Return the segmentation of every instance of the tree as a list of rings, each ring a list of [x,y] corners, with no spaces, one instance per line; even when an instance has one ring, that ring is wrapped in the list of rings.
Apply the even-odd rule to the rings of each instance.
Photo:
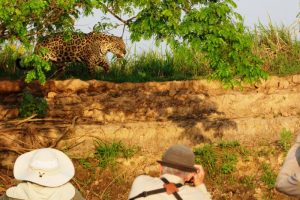
[[[120,0],[116,1],[112,0],[71,0],[67,1],[61,0],[2,0],[0,3],[0,33],[1,41],[13,39],[17,39],[26,45],[32,43],[37,37],[55,32],[69,32],[74,30],[74,19],[78,18],[81,11],[86,15],[91,14],[93,8],[99,9],[105,13],[109,13],[121,22],[124,26],[127,26],[131,34],[131,41],[154,38],[158,43],[165,40],[170,46],[174,52],[179,48],[184,47],[192,48],[202,53],[209,62],[213,72],[211,76],[212,78],[221,80],[226,83],[233,84],[243,81],[253,82],[268,75],[260,68],[261,62],[252,52],[252,40],[249,34],[243,25],[242,17],[234,11],[236,4],[231,0]],[[50,68],[37,57],[33,57],[26,60],[27,63],[39,63],[34,71],[30,75],[28,80],[39,78],[43,71],[42,69]],[[95,27],[95,30],[102,31],[117,26],[104,19]]]
[[[157,41],[166,41],[174,51],[182,47],[188,47],[198,50],[205,55],[213,72],[211,78],[221,80],[226,83],[232,85],[243,81],[252,82],[267,77],[267,73],[261,69],[262,61],[252,53],[252,47],[253,43],[250,34],[244,27],[242,17],[233,10],[237,7],[233,0],[169,0],[119,1],[116,2],[107,0],[105,6],[102,6],[102,10],[111,13],[115,16],[123,11],[130,16],[129,20],[119,20],[129,27],[131,38],[134,41],[153,38]]]
[[[86,15],[90,14],[94,6],[92,0],[70,0],[66,1],[62,0],[0,0],[0,45],[8,41],[10,42],[17,41],[25,46],[30,55],[23,61],[35,67],[34,69],[29,71],[25,80],[30,81],[34,79],[38,79],[42,82],[45,82],[45,77],[44,72],[50,70],[50,64],[42,60],[39,56],[32,54],[32,47],[38,38],[45,35],[57,32],[69,33],[74,30],[74,25],[75,19],[79,18],[80,14],[82,13]]]

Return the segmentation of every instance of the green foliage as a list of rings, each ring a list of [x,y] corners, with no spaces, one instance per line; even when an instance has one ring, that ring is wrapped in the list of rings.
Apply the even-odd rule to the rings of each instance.
[[[0,46],[6,42],[14,42],[23,44],[26,49],[25,53],[31,56],[26,57],[24,63],[27,64],[31,64],[28,66],[34,69],[29,71],[26,77],[27,82],[36,79],[43,83],[46,81],[45,72],[50,70],[50,65],[41,59],[36,55],[32,54],[32,47],[38,39],[42,36],[58,32],[68,35],[70,32],[74,31],[74,27],[75,19],[79,18],[81,14],[87,15],[91,13],[96,1],[90,0],[79,1],[77,0],[62,1],[62,0],[57,1],[51,0],[52,1],[38,0],[2,0],[0,3]]]
[[[260,23],[256,26],[254,31],[252,35],[254,39],[254,44],[253,49],[256,55],[257,55],[262,59],[264,63],[263,65],[265,70],[274,75],[284,75],[295,74],[300,72],[300,62],[299,58],[300,50],[300,43],[297,37],[297,33],[292,31],[291,27],[277,26],[273,25],[271,21],[267,26]]]
[[[15,63],[16,59],[20,57],[25,51],[24,47],[16,44],[17,43],[12,42],[8,42],[2,45],[2,49],[0,50],[0,76],[2,76],[6,78],[9,77],[12,79],[16,79],[23,75],[21,72],[16,69]]]
[[[51,68],[49,63],[44,60],[39,56],[35,54],[32,54],[32,55],[25,57],[26,58],[22,60],[23,65],[33,67],[33,69],[28,72],[25,79],[26,82],[30,82],[33,80],[39,80],[41,84],[44,84],[46,81],[46,77],[45,72],[50,71]]]
[[[200,147],[194,149],[196,163],[203,165],[204,170],[207,172],[206,179],[208,183],[213,183],[215,188],[219,190],[223,194],[228,194],[229,191],[245,190],[252,193],[257,186],[263,184],[266,186],[262,188],[262,193],[272,196],[276,180],[277,172],[273,170],[272,166],[275,165],[278,167],[278,162],[273,162],[274,159],[269,159],[279,155],[282,151],[282,149],[276,148],[276,145],[265,144],[267,145],[258,144],[248,149],[237,141],[225,141],[223,140],[212,144],[206,144]],[[234,196],[224,196],[230,199],[240,197]],[[270,160],[270,163],[266,163],[265,160]],[[246,155],[249,159],[243,159]],[[231,186],[228,188],[223,185]],[[247,198],[251,198],[248,195]]]
[[[293,135],[291,131],[284,128],[280,133],[280,135],[279,144],[283,151],[284,150],[286,152],[290,149],[293,138]]]
[[[92,165],[87,159],[82,158],[80,159],[79,160],[80,164],[86,169],[91,169]]]
[[[23,98],[19,109],[20,117],[27,117],[31,116],[35,114],[39,117],[44,117],[47,113],[47,109],[48,105],[46,101],[46,100],[41,97],[37,97],[28,92],[24,92],[22,96],[23,96]]]
[[[252,54],[252,43],[251,36],[245,31],[241,16],[234,12],[235,4],[232,0],[203,0],[191,1],[187,0],[175,1],[168,0],[164,1],[155,0],[149,1],[130,0],[112,1],[108,0],[100,1],[89,0],[79,1],[75,0],[67,1],[51,1],[37,0],[21,1],[11,0],[13,1],[3,0],[0,4],[0,44],[7,40],[18,40],[24,44],[28,49],[28,53],[30,54],[29,48],[42,36],[59,32],[67,35],[74,30],[74,23],[81,13],[85,15],[91,14],[93,8],[98,8],[105,13],[110,13],[124,25],[128,26],[131,33],[131,41],[137,41],[143,39],[149,39],[153,37],[157,43],[165,41],[170,45],[173,55],[177,54],[183,49],[188,49],[192,52],[197,52],[195,57],[186,57],[185,62],[190,66],[185,66],[184,73],[189,74],[198,74],[207,71],[211,78],[222,80],[225,84],[233,85],[242,81],[252,82],[262,78],[266,78],[266,73],[260,69],[261,61],[256,56]],[[44,74],[50,67],[34,56],[24,61],[33,64],[34,70],[29,71],[25,81],[37,79],[43,83],[46,79]],[[119,25],[104,18],[94,27],[94,31],[106,31]],[[164,76],[175,71],[172,67],[167,67],[159,70],[159,76]],[[142,79],[148,79],[147,73],[137,72]],[[127,15],[130,19],[124,20],[119,16]],[[196,60],[199,66],[189,65]],[[203,59],[198,62],[197,56]]]
[[[101,18],[100,22],[96,23],[93,28],[93,32],[104,32],[111,29],[117,28],[119,26],[116,24],[112,23],[110,19],[104,16],[102,17]]]
[[[209,145],[207,144],[200,148],[196,148],[194,151],[195,155],[195,162],[200,164],[204,166],[204,168],[208,170],[208,174],[211,176],[215,176],[219,173],[223,175],[228,175],[235,171],[237,162],[238,160],[238,153],[237,153],[240,147],[240,146],[239,142],[235,141],[220,141],[217,146]]]
[[[14,70],[12,69],[15,65],[15,61],[24,51],[24,49],[21,45],[21,47],[17,47],[17,45],[13,43],[8,43],[4,45],[3,46],[0,53],[0,65],[3,71],[4,70],[10,71]]]
[[[207,144],[202,147],[203,148],[198,148],[194,150],[194,153],[196,157],[195,160],[195,162],[200,164],[204,166],[208,171],[208,173],[212,175],[216,173],[217,171],[217,155],[216,155],[214,150],[212,146]]]
[[[98,74],[97,79],[118,82],[135,82],[156,81],[179,80],[197,79],[200,77],[204,77],[209,75],[209,71],[203,59],[201,59],[201,55],[196,53],[196,52],[186,48],[185,51],[182,49],[174,54],[167,51],[163,54],[156,52],[152,51],[134,55],[121,60],[118,60],[111,63],[111,67],[109,73],[104,75],[100,73]]]
[[[265,183],[268,188],[269,189],[273,189],[275,186],[276,179],[276,175],[273,170],[272,170],[270,165],[266,163],[263,163],[261,167],[263,172],[262,177],[261,175],[261,180]]]
[[[251,35],[245,30],[241,16],[232,10],[237,6],[232,0],[224,0],[216,2],[212,1],[181,1],[180,3],[171,1],[166,1],[156,4],[150,4],[144,7],[139,13],[135,21],[129,26],[132,33],[130,38],[134,41],[140,40],[141,38],[148,39],[153,36],[158,41],[166,40],[173,50],[183,45],[196,49],[203,53],[212,71],[211,78],[221,80],[226,84],[233,85],[242,81],[251,82],[267,77],[267,73],[261,69],[261,60],[252,53],[252,42]],[[205,4],[205,6],[200,5]]]
[[[133,156],[138,150],[136,147],[127,147],[120,141],[105,142],[101,141],[96,141],[96,149],[95,156],[99,161],[99,166],[103,168],[107,167],[108,165],[112,165],[116,164],[116,159],[119,158],[125,158],[127,159]]]
[[[248,189],[254,189],[255,187],[255,182],[254,184],[255,179],[255,176],[245,176],[243,177],[242,177],[240,181],[243,186]]]
[[[224,174],[229,174],[235,171],[236,168],[236,164],[238,160],[237,155],[231,152],[225,152],[227,153],[223,154],[222,159],[222,164],[220,170],[221,173]]]
[[[35,40],[36,36],[39,36],[55,32],[64,32],[73,30],[74,20],[78,18],[81,12],[86,15],[90,14],[94,6],[91,0],[79,1],[76,0],[62,1],[27,0],[2,0],[0,3],[0,44],[7,40],[13,40],[17,39],[27,46],[30,46]]]
[[[221,148],[233,148],[241,146],[240,145],[240,143],[239,142],[235,140],[236,141],[223,141],[225,140],[222,141],[217,145]]]

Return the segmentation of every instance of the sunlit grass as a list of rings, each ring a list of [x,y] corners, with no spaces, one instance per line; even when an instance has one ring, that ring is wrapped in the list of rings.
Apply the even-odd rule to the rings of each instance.
[[[100,65],[98,72],[91,76],[88,72],[87,67],[82,64],[72,64],[64,69],[66,70],[59,76],[54,76],[55,79],[60,79],[79,78],[83,80],[95,79],[116,82],[137,82],[158,81],[181,80],[191,80],[203,78],[207,78],[212,74],[212,70],[209,66],[209,62],[206,59],[206,55],[197,50],[186,47],[179,47],[173,51],[169,50],[165,52],[150,51],[141,53],[137,52],[129,52],[125,58],[121,59],[117,59],[113,58],[110,62],[110,72],[104,73]],[[300,41],[296,38],[296,34],[290,28],[282,26],[275,26],[270,21],[269,25],[258,24],[254,30],[250,31],[253,36],[253,52],[263,60],[263,69],[272,75],[283,76],[291,75],[300,73]],[[24,71],[16,69],[14,60],[20,55],[20,50],[11,45],[3,48],[0,52],[0,78],[13,79],[24,78]],[[47,77],[51,77],[55,72],[55,66],[52,71],[47,73]]]
[[[295,33],[292,28],[287,27],[283,26],[275,26],[270,22],[267,26],[260,24],[257,25],[253,33],[254,43],[254,52],[263,60],[264,64],[263,68],[273,75],[283,76],[300,73],[300,42],[297,38]]]

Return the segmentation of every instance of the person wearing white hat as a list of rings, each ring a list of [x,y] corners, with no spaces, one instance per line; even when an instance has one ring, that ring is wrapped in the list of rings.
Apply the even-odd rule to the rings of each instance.
[[[7,189],[6,193],[0,197],[0,200],[84,200],[84,199],[78,190],[69,182],[73,177],[75,173],[74,165],[68,156],[59,150],[51,148],[42,148],[25,153],[19,156],[15,162],[13,172],[15,179],[23,181],[16,186]]]

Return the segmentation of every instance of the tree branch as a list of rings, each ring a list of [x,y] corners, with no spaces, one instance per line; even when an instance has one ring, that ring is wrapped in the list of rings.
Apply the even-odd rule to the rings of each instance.
[[[123,24],[128,25],[129,25],[129,24],[132,20],[136,18],[136,16],[130,18],[126,20],[123,19],[115,13],[109,8],[105,4],[101,3],[101,4],[106,11],[107,11],[117,19],[123,23]]]

